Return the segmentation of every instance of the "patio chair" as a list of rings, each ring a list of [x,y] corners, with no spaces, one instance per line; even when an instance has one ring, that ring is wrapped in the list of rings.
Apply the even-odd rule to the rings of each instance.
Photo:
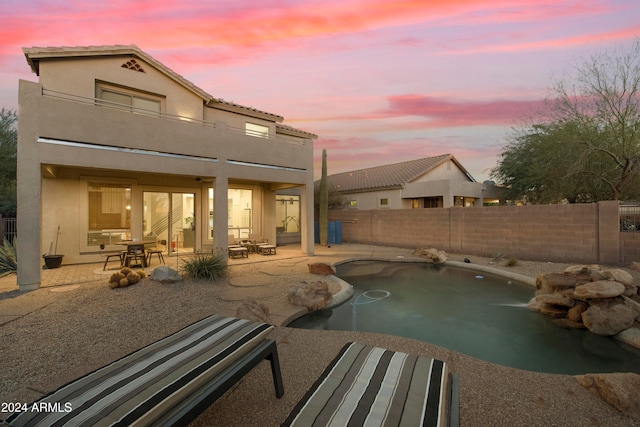
[[[437,360],[352,342],[344,346],[338,355],[331,363],[312,387],[294,408],[282,426],[370,425],[383,426],[417,425],[424,426],[455,426],[459,425],[458,402],[458,375],[450,375],[444,362]]]
[[[146,261],[146,257],[144,248],[144,244],[135,244],[133,245],[128,245],[127,250],[124,256],[124,265],[128,267],[140,266],[143,268],[147,267]]]
[[[234,235],[229,233],[228,238],[228,258],[247,257],[248,259],[248,248],[237,243]]]
[[[147,265],[150,265],[152,255],[156,254],[158,257],[159,262],[161,262],[166,265],[164,259],[163,254],[166,250],[167,246],[167,240],[163,239],[158,241],[159,245],[161,245],[154,248],[147,249]]]
[[[238,241],[233,234],[228,234],[228,246],[229,248],[236,247],[243,247],[237,243]]]
[[[105,262],[103,266],[103,271],[105,271],[107,265],[111,258],[118,258],[120,266],[121,267],[123,266],[124,260],[124,256],[126,252],[127,251],[110,252],[108,253],[102,252],[105,248],[105,247],[104,243],[101,243],[100,246],[101,253],[100,255],[105,258]]]

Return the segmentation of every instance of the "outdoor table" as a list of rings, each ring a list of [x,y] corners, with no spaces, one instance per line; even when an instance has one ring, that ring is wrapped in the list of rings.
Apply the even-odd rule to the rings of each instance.
[[[145,250],[145,245],[155,243],[155,240],[136,241],[130,240],[132,241],[122,241],[115,244],[120,245],[127,246],[126,252],[127,254],[138,253],[141,255],[141,264],[143,268],[147,267],[146,257]],[[128,264],[127,267],[131,267]]]

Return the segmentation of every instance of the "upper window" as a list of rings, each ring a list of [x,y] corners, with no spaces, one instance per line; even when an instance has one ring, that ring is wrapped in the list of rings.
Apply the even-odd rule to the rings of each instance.
[[[98,84],[97,89],[97,98],[101,100],[100,105],[112,108],[126,110],[135,113],[159,117],[162,109],[162,97],[134,91],[134,90],[102,84]]]
[[[248,135],[263,138],[269,138],[269,127],[252,123],[247,122],[245,125],[245,133]]]

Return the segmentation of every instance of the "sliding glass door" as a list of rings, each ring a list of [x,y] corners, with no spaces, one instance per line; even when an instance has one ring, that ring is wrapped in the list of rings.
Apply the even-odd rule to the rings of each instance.
[[[195,193],[167,192],[143,192],[143,227],[145,238],[154,238],[158,241],[167,240],[167,253],[193,252],[195,244]]]

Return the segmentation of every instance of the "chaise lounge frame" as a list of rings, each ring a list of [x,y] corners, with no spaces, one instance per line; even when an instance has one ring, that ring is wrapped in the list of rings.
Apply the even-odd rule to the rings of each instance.
[[[54,425],[93,426],[99,419],[100,425],[127,426],[137,422],[141,425],[186,425],[206,409],[264,359],[270,361],[276,397],[281,398],[284,393],[276,342],[265,337],[274,326],[258,322],[220,316],[209,316],[175,333],[111,363],[65,385],[34,403],[71,405],[71,411],[66,413],[42,413],[26,411],[13,414],[4,422],[8,426]]]

